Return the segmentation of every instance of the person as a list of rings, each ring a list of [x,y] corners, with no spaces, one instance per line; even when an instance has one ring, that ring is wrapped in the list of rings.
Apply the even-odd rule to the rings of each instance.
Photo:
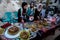
[[[18,11],[18,22],[26,22],[26,13],[27,7],[28,7],[26,2],[23,2],[22,5],[22,9],[21,7]]]
[[[54,15],[57,19],[57,24],[59,24],[60,22],[60,12],[59,11]]]
[[[60,40],[60,35],[59,35],[54,39],[56,40]]]
[[[54,16],[53,11],[49,11],[47,17],[48,18],[52,18]]]
[[[30,7],[28,8],[27,13],[28,16],[33,15],[34,15],[34,3],[32,3],[34,2],[30,3]]]
[[[0,35],[0,40],[9,40],[4,37],[5,36]]]
[[[53,3],[55,3],[59,0],[55,0],[55,2]]]
[[[54,15],[53,11],[49,11],[47,18],[51,23],[55,23],[56,25],[56,17]]]
[[[1,36],[0,39],[1,40],[2,40]]]
[[[32,22],[34,18],[31,17],[35,16],[34,15],[35,10],[34,6],[34,3],[32,2],[31,1],[30,6],[27,11],[27,15],[28,19],[27,17],[28,21],[30,17],[31,18],[32,18],[32,19]],[[30,20],[30,21],[31,21],[31,20]]]
[[[41,11],[42,17],[43,18],[45,18],[45,12],[46,10],[44,5]]]
[[[38,4],[37,8],[35,9],[34,20],[35,21],[39,20],[40,18],[41,20],[41,13],[40,13],[42,9],[42,4]]]

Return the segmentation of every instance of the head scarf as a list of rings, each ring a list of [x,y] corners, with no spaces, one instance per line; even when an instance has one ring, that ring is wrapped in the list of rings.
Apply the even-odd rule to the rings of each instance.
[[[42,10],[43,5],[42,5],[40,2],[37,6],[38,11]]]

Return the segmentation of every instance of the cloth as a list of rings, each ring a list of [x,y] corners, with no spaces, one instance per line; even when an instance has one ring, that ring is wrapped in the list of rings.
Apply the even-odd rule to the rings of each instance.
[[[43,18],[45,17],[45,11],[47,10],[43,9],[42,9],[41,13]]]
[[[21,22],[22,19],[22,17],[25,22],[26,20],[26,9],[24,12],[22,8],[21,7],[18,11],[18,22]]]
[[[6,12],[2,18],[3,22],[11,22],[12,17],[11,13],[12,14],[11,12]]]
[[[40,13],[36,8],[34,16],[34,20],[38,20],[38,15],[39,17]]]
[[[31,9],[30,6],[27,11],[27,15],[30,16],[30,15],[34,15],[34,8]]]

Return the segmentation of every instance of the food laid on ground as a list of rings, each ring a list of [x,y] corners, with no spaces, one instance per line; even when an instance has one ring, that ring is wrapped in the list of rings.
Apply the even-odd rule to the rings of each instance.
[[[32,32],[35,32],[37,29],[35,25],[31,25],[30,29],[31,29]]]
[[[41,29],[43,28],[43,25],[39,24],[38,23],[38,28]]]
[[[19,33],[19,36],[21,39],[27,39],[30,38],[30,36],[32,37],[31,35],[33,34],[35,35],[34,33],[36,33],[37,31],[41,29],[42,30],[45,31],[45,29],[47,29],[48,27],[50,28],[49,26],[50,24],[48,24],[48,22],[46,20],[37,21],[36,23],[24,23],[23,27],[24,26],[23,32],[22,30],[20,30],[20,28],[16,26],[14,26],[12,25],[13,27],[11,27],[9,28],[7,33],[10,34],[11,36],[13,36]],[[4,31],[2,28],[0,28],[0,34],[2,34]],[[28,30],[27,32],[26,30]],[[25,30],[25,29],[27,29]],[[28,31],[30,31],[28,32]],[[20,31],[20,32],[19,32]],[[30,34],[31,33],[31,34]]]
[[[48,26],[48,23],[46,22],[43,23],[44,26]]]
[[[2,28],[0,28],[0,34],[1,36],[4,32],[4,29]]]
[[[28,28],[31,26],[27,23],[25,23],[24,26]]]
[[[43,24],[44,26],[48,26],[48,24],[46,20],[43,20]]]
[[[8,32],[9,34],[14,35],[18,33],[19,32],[19,28],[15,26],[14,26],[10,28],[9,27]]]
[[[23,39],[28,39],[30,37],[30,33],[26,31],[23,30],[20,34],[20,38]]]

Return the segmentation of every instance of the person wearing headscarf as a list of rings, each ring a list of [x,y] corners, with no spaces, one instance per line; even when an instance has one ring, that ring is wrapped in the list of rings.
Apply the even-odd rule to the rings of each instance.
[[[34,5],[34,3],[32,1],[30,4],[30,7],[28,7],[27,14],[28,19],[27,17],[28,21],[31,16],[32,20],[33,19],[35,18],[32,18],[34,15],[35,10]]]
[[[23,2],[22,5],[22,9],[21,7],[18,11],[18,22],[20,22],[24,21],[25,23],[26,19],[26,13],[27,7],[28,7],[26,2]],[[22,19],[23,19],[23,20],[22,21]]]
[[[42,9],[42,6],[44,5],[40,4],[39,4],[35,10],[34,19],[36,21],[40,19],[41,19],[41,13],[40,13]]]
[[[28,16],[33,15],[34,15],[34,3],[32,3],[34,2],[30,3],[30,7],[28,8],[27,13]]]

